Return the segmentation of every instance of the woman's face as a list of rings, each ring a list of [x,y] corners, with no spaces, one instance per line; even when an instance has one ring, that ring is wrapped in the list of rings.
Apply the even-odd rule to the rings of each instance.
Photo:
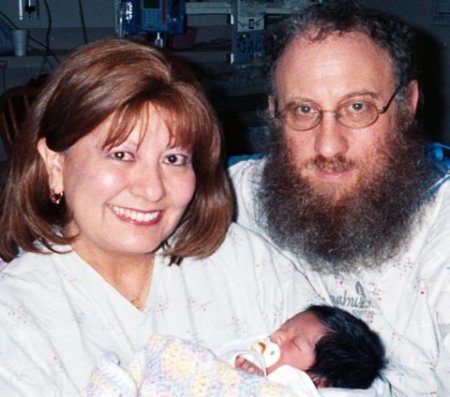
[[[74,250],[87,260],[96,260],[107,257],[119,257],[147,255],[153,251],[173,233],[192,198],[195,190],[196,180],[191,161],[191,153],[189,149],[171,146],[169,131],[165,123],[153,106],[149,105],[150,118],[142,139],[142,129],[145,123],[141,120],[126,140],[118,146],[111,148],[103,148],[112,119],[108,119],[88,135],[81,139],[64,155],[50,151],[50,156],[45,160],[48,170],[50,187],[57,192],[64,191],[67,206],[72,215],[72,220],[65,229],[68,235],[78,235],[73,245]]]

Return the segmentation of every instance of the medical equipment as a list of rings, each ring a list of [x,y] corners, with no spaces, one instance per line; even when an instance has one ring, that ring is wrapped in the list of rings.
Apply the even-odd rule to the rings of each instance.
[[[116,0],[115,10],[116,14],[116,32],[120,38],[130,35],[155,33],[160,39],[162,35],[183,33],[185,24],[185,11],[186,9],[185,0]]]

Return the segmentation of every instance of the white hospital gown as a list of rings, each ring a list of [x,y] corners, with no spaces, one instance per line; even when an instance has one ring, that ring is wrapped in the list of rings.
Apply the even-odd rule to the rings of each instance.
[[[289,252],[283,252],[294,261],[326,302],[336,305],[353,313],[368,323],[382,338],[386,346],[389,365],[385,373],[392,387],[392,396],[433,396],[446,397],[450,396],[450,190],[449,175],[443,175],[437,191],[433,192],[433,199],[423,208],[424,216],[413,232],[413,238],[406,244],[402,253],[376,270],[365,270],[363,274],[324,275],[317,273],[301,258],[296,258]],[[238,223],[264,235],[264,231],[255,212],[256,192],[258,188],[264,160],[251,160],[235,164],[230,170],[238,201]]]
[[[199,343],[213,350],[229,340],[272,331],[287,318],[318,299],[306,281],[287,259],[271,248],[258,237],[234,224],[220,249],[209,258],[202,260],[185,259],[180,266],[167,266],[167,260],[160,256],[156,258],[150,293],[145,311],[139,311],[75,253],[46,255],[26,253],[6,266],[0,273],[0,395],[8,397],[22,396],[77,396],[85,392],[91,372],[105,352],[114,352],[124,366],[141,349],[153,334],[169,334]]]

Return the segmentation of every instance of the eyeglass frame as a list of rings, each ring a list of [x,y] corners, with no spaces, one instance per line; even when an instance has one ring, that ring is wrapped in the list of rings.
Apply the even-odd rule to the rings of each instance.
[[[342,125],[348,128],[355,129],[359,129],[366,128],[376,123],[379,118],[381,114],[383,114],[387,111],[402,87],[403,86],[398,86],[393,93],[385,105],[380,109],[374,104],[367,101],[359,101],[364,102],[374,107],[377,111],[377,116],[373,121],[366,125],[359,127],[352,127],[345,124],[340,121],[338,110],[343,106],[346,102],[345,102],[338,106],[333,110],[324,110],[319,106],[317,107],[319,116],[312,126],[304,129],[299,129],[291,126],[291,128],[297,131],[307,131],[312,129],[318,126],[321,122],[323,118],[323,113],[332,113],[336,121]],[[278,119],[285,120],[285,114],[289,106],[289,108],[296,104],[296,102],[290,102],[280,111],[276,111],[273,118]]]

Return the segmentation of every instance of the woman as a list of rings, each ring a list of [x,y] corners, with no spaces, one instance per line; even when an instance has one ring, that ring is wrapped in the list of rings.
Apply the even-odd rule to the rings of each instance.
[[[113,352],[125,365],[153,334],[171,334],[214,349],[230,339],[268,332],[316,298],[308,283],[290,264],[255,236],[231,223],[233,209],[229,184],[221,164],[221,135],[217,120],[199,84],[184,64],[163,50],[118,39],[110,39],[91,44],[77,51],[52,75],[34,106],[17,141],[8,171],[7,183],[0,200],[0,256],[9,263],[0,274],[0,382],[4,395],[76,396],[86,389],[91,371],[106,352]]]

